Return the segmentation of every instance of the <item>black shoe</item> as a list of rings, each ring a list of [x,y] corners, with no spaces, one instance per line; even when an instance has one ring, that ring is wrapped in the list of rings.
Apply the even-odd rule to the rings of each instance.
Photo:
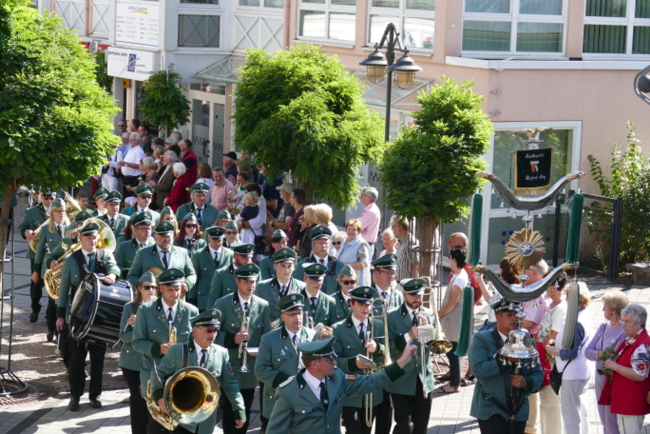
[[[47,334],[47,341],[49,342],[53,342],[54,338],[54,333],[53,331],[49,331]]]
[[[98,399],[90,399],[91,408],[98,409],[102,408],[102,404],[100,400]]]
[[[31,323],[35,323],[37,321],[39,312],[37,311],[32,311],[32,313],[30,315],[30,321]]]
[[[79,410],[80,407],[79,402],[79,398],[77,397],[71,397],[68,406],[68,410],[71,411],[75,412]]]

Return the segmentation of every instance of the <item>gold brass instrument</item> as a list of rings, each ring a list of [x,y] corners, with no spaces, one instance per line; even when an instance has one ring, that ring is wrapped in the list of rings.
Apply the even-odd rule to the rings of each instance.
[[[304,322],[305,326],[306,327],[310,329],[314,329],[314,318],[311,316],[309,314],[305,309],[303,312],[304,316],[305,314],[305,318]]]
[[[147,407],[153,418],[166,429],[172,431],[181,423],[186,424],[197,424],[206,420],[216,410],[220,395],[220,388],[216,379],[208,370],[198,367],[187,367],[180,370],[166,381],[163,394],[163,398],[167,412],[163,412],[153,398],[152,393],[152,382],[148,381],[145,399]]]
[[[177,330],[173,325],[172,323],[169,323],[170,328],[169,337],[169,344],[174,345],[178,343],[177,338]]]
[[[66,207],[66,213],[70,219],[73,217],[79,212],[83,210],[82,209],[78,202],[68,193],[64,191],[64,197],[63,199],[65,203]]]
[[[320,323],[315,326],[314,330],[316,331],[316,336],[315,340],[324,340],[329,338],[333,336],[333,331],[332,327],[326,326],[321,323]],[[312,319],[312,324],[313,322],[313,317]]]
[[[451,351],[452,347],[452,343],[446,339],[444,332],[441,327],[437,309],[433,309],[435,315],[435,319],[436,323],[434,329],[434,340],[427,343],[427,346],[432,353],[437,354],[445,354]]]
[[[50,218],[48,217],[38,228],[34,230],[33,235],[33,239],[32,241],[28,243],[29,247],[33,253],[36,253],[37,248],[40,235],[40,233],[43,227],[47,226],[49,224]]]
[[[153,267],[149,269],[148,268],[147,272],[150,272],[157,278],[164,270],[161,269],[156,267]]]
[[[242,341],[239,345],[238,353],[238,357],[242,360],[242,367],[239,372],[245,373],[250,372],[246,365],[247,365],[247,360],[248,354],[246,350],[249,341]],[[240,328],[240,333],[244,333],[248,332],[249,326],[249,317],[245,316]]]
[[[373,300],[372,307],[381,308],[381,316],[384,326],[384,336],[383,336],[385,344],[384,357],[384,363],[380,366],[365,371],[367,375],[382,369],[393,363],[390,354],[389,337],[387,313],[389,308],[384,298],[379,297]],[[372,393],[364,395],[366,417],[365,422],[368,427],[372,426],[373,413],[372,406]],[[370,317],[369,321],[371,330],[368,333],[366,342],[370,341],[375,335],[374,327],[375,329],[374,320]],[[366,356],[370,358],[371,354],[367,348]]]
[[[65,243],[61,245],[65,252],[57,261],[60,266],[55,270],[51,269],[47,269],[43,277],[45,289],[50,297],[54,300],[58,300],[62,270],[65,259],[81,248],[81,243],[79,242],[67,247]],[[108,224],[101,220],[96,218],[92,218],[85,221],[98,224],[100,228],[97,243],[97,249],[102,249],[111,254],[116,248],[116,240],[112,230]]]
[[[366,426],[372,427],[373,413],[373,406],[372,404],[373,400],[372,395],[373,397],[372,391],[371,393],[364,395],[365,419]],[[369,323],[370,321],[371,331],[366,332],[366,338],[365,342],[366,344],[371,340],[374,335],[374,323],[370,317]],[[370,359],[372,358],[369,348],[366,348],[366,357]],[[366,375],[370,375],[374,369],[368,369],[364,371]]]

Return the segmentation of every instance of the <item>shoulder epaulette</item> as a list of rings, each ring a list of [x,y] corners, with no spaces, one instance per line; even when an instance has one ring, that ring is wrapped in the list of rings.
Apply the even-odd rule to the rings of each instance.
[[[293,377],[290,377],[278,386],[280,387],[278,388],[283,388],[290,384],[293,380],[294,380],[295,376],[291,376]]]

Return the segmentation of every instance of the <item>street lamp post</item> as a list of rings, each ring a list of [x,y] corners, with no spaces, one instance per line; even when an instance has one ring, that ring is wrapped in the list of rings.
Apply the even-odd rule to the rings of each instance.
[[[408,50],[402,47],[399,40],[399,35],[393,23],[389,23],[386,28],[379,44],[375,44],[375,49],[360,65],[367,67],[367,76],[370,81],[377,84],[381,82],[388,74],[386,105],[385,134],[385,141],[389,142],[390,136],[391,99],[393,76],[393,72],[395,72],[395,85],[402,89],[408,89],[414,82],[416,72],[423,71],[408,55]],[[404,52],[403,56],[395,62],[395,55],[396,45],[398,51]],[[378,50],[386,48],[386,56]]]

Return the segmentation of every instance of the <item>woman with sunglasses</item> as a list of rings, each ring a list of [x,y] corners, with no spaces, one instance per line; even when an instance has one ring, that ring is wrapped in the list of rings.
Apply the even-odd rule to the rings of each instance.
[[[233,244],[240,242],[239,233],[238,228],[235,222],[231,220],[225,226],[226,230],[225,235],[224,247],[231,248]]]
[[[130,394],[130,409],[131,429],[133,434],[137,434],[146,432],[147,419],[147,409],[146,404],[140,392],[140,371],[142,355],[133,349],[132,344],[134,326],[138,309],[143,304],[155,299],[156,289],[157,287],[155,277],[151,272],[145,272],[139,280],[136,297],[132,303],[125,304],[120,324],[120,338],[122,345],[118,365],[122,370],[125,379],[129,388]]]
[[[202,237],[200,226],[195,215],[192,213],[187,213],[183,219],[179,230],[174,241],[174,245],[187,249],[190,259],[195,251],[206,247],[207,243]]]

